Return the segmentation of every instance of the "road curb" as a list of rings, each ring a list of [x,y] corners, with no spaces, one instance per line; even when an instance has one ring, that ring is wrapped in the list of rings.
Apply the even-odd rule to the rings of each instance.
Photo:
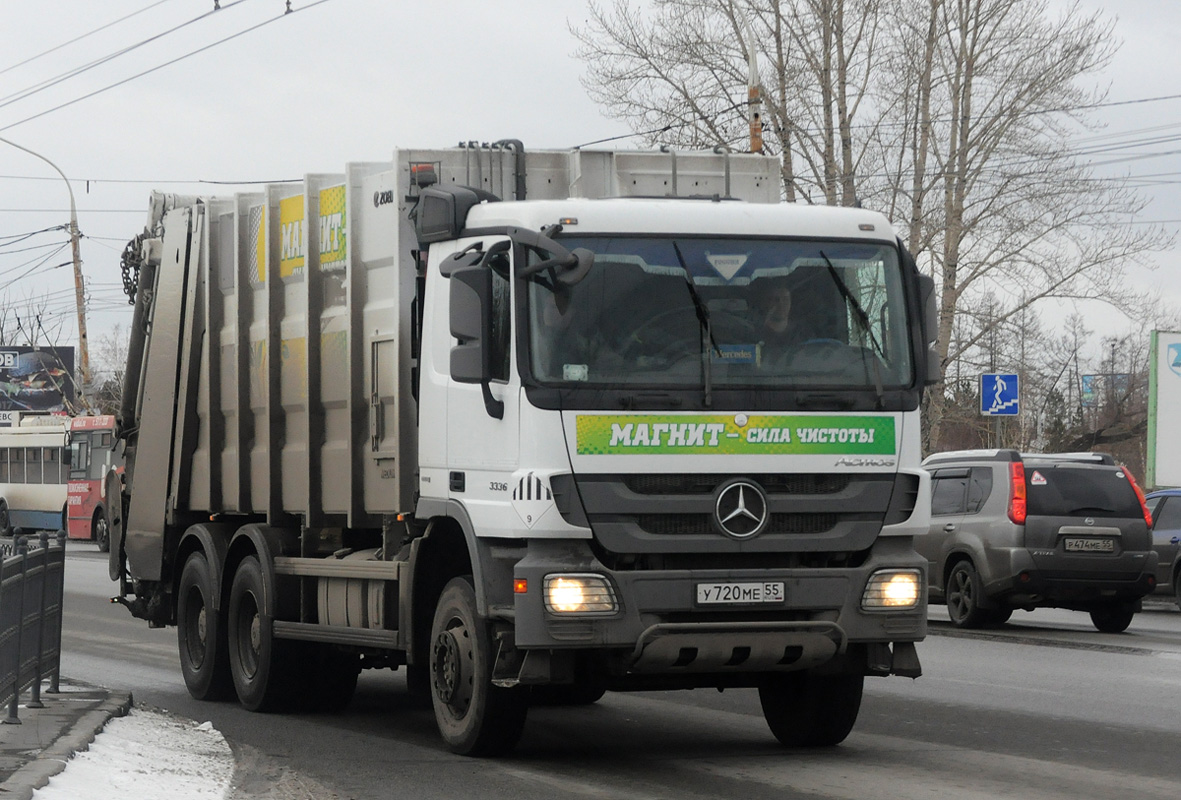
[[[45,786],[50,779],[64,770],[69,760],[78,752],[86,750],[112,717],[122,717],[128,713],[133,703],[131,692],[112,691],[107,698],[94,708],[84,712],[71,727],[60,735],[34,759],[16,770],[0,787],[0,799],[31,800],[34,791]]]

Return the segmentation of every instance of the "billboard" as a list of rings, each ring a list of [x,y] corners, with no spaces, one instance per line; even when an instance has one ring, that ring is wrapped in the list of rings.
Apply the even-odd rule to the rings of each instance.
[[[1181,332],[1152,331],[1150,341],[1147,483],[1151,487],[1181,487],[1181,425]]]
[[[0,346],[0,411],[69,411],[73,409],[76,396],[74,376],[74,347],[62,347]]]

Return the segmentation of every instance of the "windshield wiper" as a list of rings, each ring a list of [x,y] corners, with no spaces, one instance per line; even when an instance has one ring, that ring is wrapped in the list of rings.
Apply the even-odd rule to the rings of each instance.
[[[701,299],[693,283],[683,255],[675,239],[672,244],[680,266],[685,274],[685,280],[699,323],[702,334],[699,348],[703,363],[704,403],[706,407],[712,406],[712,362],[706,342],[707,340],[721,358],[721,351],[712,333],[711,322],[708,308]]]
[[[868,337],[875,355],[872,363],[875,383],[875,389],[880,409],[884,393],[879,359],[884,360],[885,354],[871,327],[868,316],[857,299],[849,289],[832,262],[822,249],[818,251],[825,263],[829,274],[848,307],[852,309],[855,317]],[[863,351],[863,364],[866,359]]]

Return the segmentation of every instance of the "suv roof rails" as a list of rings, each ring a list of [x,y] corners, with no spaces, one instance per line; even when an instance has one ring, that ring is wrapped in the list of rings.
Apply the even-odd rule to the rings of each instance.
[[[997,461],[1014,462],[1022,460],[1022,454],[1014,449],[970,449],[968,450],[949,451],[932,454],[922,461],[922,465],[946,461],[974,460],[979,461]]]
[[[1014,462],[1030,461],[1041,462],[1071,462],[1116,465],[1114,457],[1107,453],[1083,452],[1059,453],[1023,453],[1013,449],[971,449],[930,454],[921,464],[925,465],[956,461],[991,461]]]
[[[1021,453],[1023,460],[1042,461],[1065,461],[1085,463],[1094,463],[1108,465],[1115,465],[1115,459],[1111,454],[1091,452],[1072,452],[1068,453]]]

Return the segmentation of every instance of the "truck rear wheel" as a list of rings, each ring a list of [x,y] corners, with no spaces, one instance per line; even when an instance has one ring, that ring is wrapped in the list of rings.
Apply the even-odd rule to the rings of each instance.
[[[214,608],[214,581],[208,560],[202,552],[193,552],[187,559],[182,570],[177,594],[177,631],[181,669],[189,693],[197,700],[220,700],[229,696],[231,685],[224,621]]]
[[[244,558],[235,571],[230,593],[228,615],[228,639],[229,661],[234,687],[241,705],[251,711],[270,711],[284,708],[292,699],[292,688],[289,680],[295,659],[284,658],[288,644],[274,639],[270,618],[266,612],[263,572],[258,558],[252,555]]]
[[[766,722],[777,739],[787,747],[820,747],[836,745],[843,741],[851,731],[858,716],[862,695],[864,677],[860,675],[820,675],[807,671],[765,675],[759,687],[759,697]]]
[[[431,697],[438,728],[450,749],[455,753],[474,756],[503,754],[513,750],[522,734],[528,707],[528,696],[519,688],[496,688],[490,681],[495,656],[489,624],[477,616],[475,592],[470,577],[454,578],[445,586],[437,604],[432,626],[429,665]]]

